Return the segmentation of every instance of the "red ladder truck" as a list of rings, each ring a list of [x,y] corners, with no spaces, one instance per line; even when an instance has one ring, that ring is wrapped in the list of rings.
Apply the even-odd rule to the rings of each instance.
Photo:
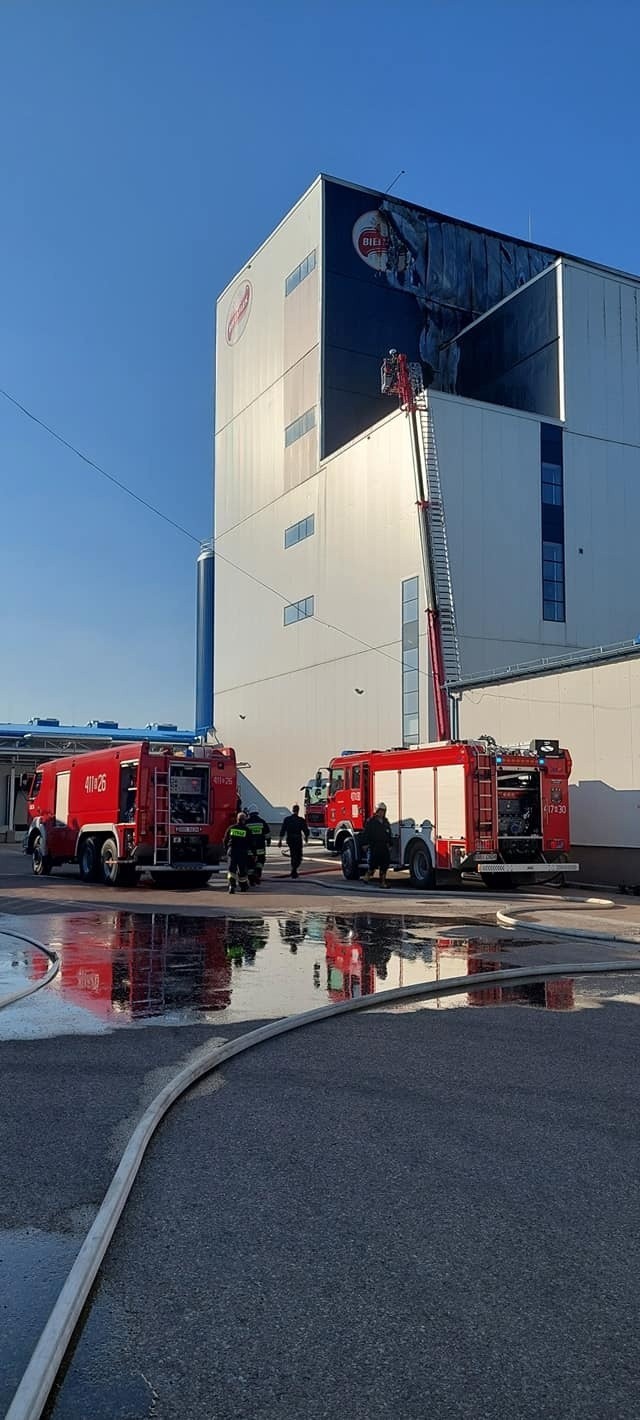
[[[426,889],[436,886],[436,878],[471,874],[493,888],[548,880],[551,876],[579,870],[577,864],[568,862],[570,843],[569,797],[570,755],[555,741],[536,740],[527,746],[500,747],[488,737],[477,741],[455,741],[414,748],[349,752],[332,760],[327,813],[327,847],[341,856],[344,878],[357,880],[364,864],[361,842],[364,825],[379,803],[384,801],[392,831],[391,868],[396,871],[408,870],[413,886]]]
[[[158,884],[204,885],[219,862],[226,830],[234,820],[237,802],[237,775],[234,749],[199,745],[183,750],[142,741],[45,762],[37,768],[29,792],[29,824],[24,845],[36,876],[47,875],[55,865],[76,862],[84,881],[131,886],[140,872],[149,871]]]

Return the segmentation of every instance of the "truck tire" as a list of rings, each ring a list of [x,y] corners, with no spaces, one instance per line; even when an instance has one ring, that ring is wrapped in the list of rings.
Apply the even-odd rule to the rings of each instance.
[[[435,885],[435,872],[429,851],[426,845],[418,842],[412,846],[409,858],[409,868],[410,880],[413,886],[423,890],[433,889]]]
[[[46,876],[51,873],[52,863],[51,857],[43,851],[44,840],[39,832],[34,838],[31,853],[31,861],[32,873],[36,876]]]
[[[356,844],[353,838],[347,838],[341,852],[341,856],[342,870],[344,878],[349,881],[354,881],[359,879],[360,875],[360,869]]]
[[[121,867],[118,861],[118,847],[115,839],[109,835],[103,842],[100,853],[101,879],[105,886],[117,886],[121,881]]]
[[[78,852],[78,862],[81,880],[88,883],[94,883],[98,881],[100,876],[100,854],[98,844],[94,838],[90,836],[83,839]]]

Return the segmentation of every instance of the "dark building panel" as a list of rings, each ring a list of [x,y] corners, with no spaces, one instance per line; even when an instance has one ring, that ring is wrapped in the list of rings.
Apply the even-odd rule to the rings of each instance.
[[[324,228],[323,455],[327,455],[386,415],[391,405],[379,395],[379,364],[390,347],[403,350],[412,361],[422,361],[426,383],[456,394],[457,354],[451,343],[464,328],[555,260],[555,253],[507,238],[393,199],[325,181]],[[352,414],[349,418],[347,394],[353,392]]]

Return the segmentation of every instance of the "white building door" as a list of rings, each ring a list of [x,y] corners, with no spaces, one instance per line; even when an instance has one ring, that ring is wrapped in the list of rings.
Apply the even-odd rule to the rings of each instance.
[[[70,775],[69,770],[61,773],[56,774],[55,797],[55,818],[57,823],[66,825],[68,817]]]

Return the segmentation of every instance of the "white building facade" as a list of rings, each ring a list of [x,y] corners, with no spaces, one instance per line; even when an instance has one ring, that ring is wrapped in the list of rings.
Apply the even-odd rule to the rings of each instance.
[[[434,736],[426,642],[425,604],[409,422],[394,402],[380,397],[379,364],[391,346],[422,365],[439,459],[463,680],[514,663],[632,637],[638,632],[640,575],[635,549],[640,503],[640,332],[638,280],[320,177],[220,297],[217,317],[215,722],[220,738],[232,744],[267,806],[291,803],[315,769],[345,748],[377,748],[428,741]]]

